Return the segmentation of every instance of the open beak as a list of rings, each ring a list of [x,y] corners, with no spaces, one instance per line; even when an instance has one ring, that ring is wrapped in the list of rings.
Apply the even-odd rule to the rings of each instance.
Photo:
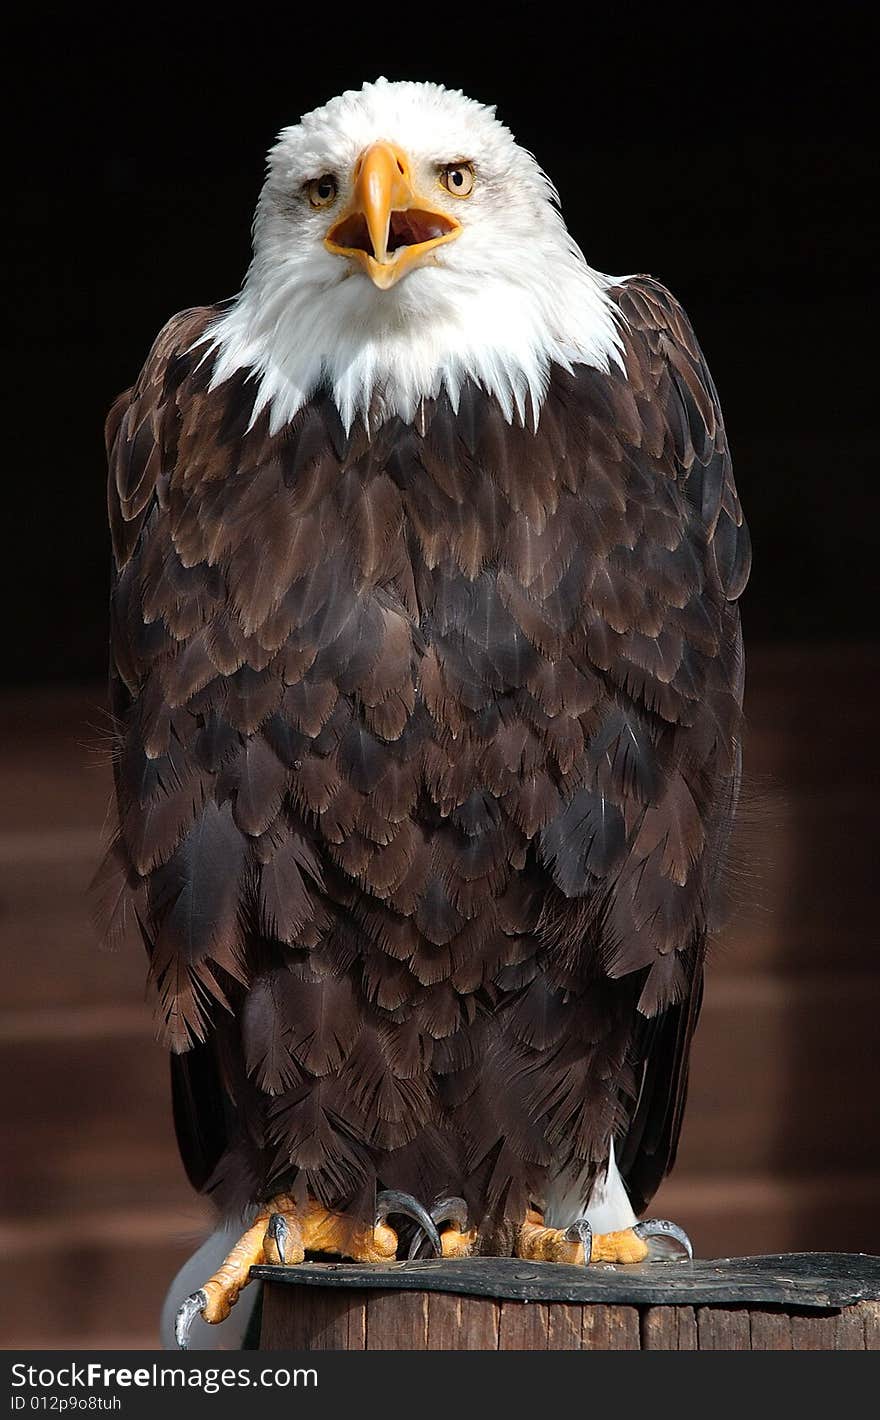
[[[355,260],[380,289],[387,290],[410,271],[433,260],[436,248],[455,239],[461,230],[461,224],[416,194],[411,183],[409,163],[403,151],[388,142],[376,142],[360,155],[354,169],[354,189],[351,202],[343,215],[330,228],[325,238],[325,245],[329,252]]]

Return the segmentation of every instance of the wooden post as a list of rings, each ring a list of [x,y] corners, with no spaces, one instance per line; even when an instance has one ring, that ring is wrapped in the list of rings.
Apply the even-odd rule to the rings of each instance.
[[[261,1350],[828,1350],[880,1350],[880,1258],[850,1254],[792,1254],[766,1257],[581,1268],[492,1257],[378,1265],[309,1262],[289,1268],[257,1267],[252,1274],[264,1282]]]

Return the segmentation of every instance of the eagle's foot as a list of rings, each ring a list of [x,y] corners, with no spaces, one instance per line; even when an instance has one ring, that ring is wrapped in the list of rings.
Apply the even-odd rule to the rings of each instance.
[[[241,1291],[248,1284],[251,1267],[267,1259],[267,1253],[276,1243],[277,1233],[274,1224],[275,1210],[283,1200],[275,1200],[270,1207],[261,1211],[253,1223],[239,1239],[217,1271],[203,1286],[184,1300],[178,1309],[175,1321],[175,1336],[179,1349],[188,1349],[190,1329],[196,1316],[201,1315],[206,1322],[214,1324],[226,1320]],[[267,1246],[270,1235],[270,1224],[272,1224],[272,1240]]]
[[[463,1230],[452,1228],[447,1228],[440,1234],[441,1250],[441,1255],[446,1258],[459,1258],[471,1256],[477,1239],[477,1229]]]
[[[430,1210],[430,1216],[437,1229],[443,1223],[452,1223],[452,1227],[445,1228],[439,1236],[440,1252],[443,1257],[468,1257],[473,1250],[477,1239],[477,1228],[469,1229],[467,1203],[460,1197],[441,1198]],[[423,1255],[426,1241],[425,1230],[421,1228],[414,1236],[408,1252],[408,1259],[412,1260]]]
[[[568,1229],[546,1228],[540,1213],[530,1209],[525,1221],[520,1227],[516,1245],[516,1256],[525,1260],[560,1262],[578,1265],[601,1262],[608,1263],[636,1263],[644,1261],[649,1255],[649,1245],[635,1227],[603,1234],[594,1234],[585,1218],[579,1219]]]
[[[197,1314],[210,1324],[224,1321],[250,1279],[250,1268],[261,1263],[292,1266],[303,1261],[306,1252],[341,1256],[352,1261],[373,1263],[394,1260],[398,1250],[398,1233],[386,1223],[388,1216],[401,1213],[414,1219],[439,1255],[441,1246],[436,1226],[428,1212],[409,1195],[387,1190],[378,1195],[374,1224],[366,1227],[355,1224],[349,1216],[328,1210],[312,1199],[301,1205],[287,1195],[278,1196],[258,1214],[255,1220],[231,1250],[221,1267],[201,1288],[185,1299],[178,1310],[175,1326],[178,1347],[187,1350],[189,1331]]]

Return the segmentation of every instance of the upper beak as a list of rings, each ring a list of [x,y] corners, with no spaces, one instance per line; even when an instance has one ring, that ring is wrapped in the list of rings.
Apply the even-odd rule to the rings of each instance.
[[[434,249],[458,236],[462,225],[416,194],[412,185],[408,160],[402,150],[387,142],[377,142],[364,151],[355,163],[353,199],[344,213],[330,228],[325,238],[325,246],[330,252],[356,260],[380,289],[388,289],[410,270],[431,260]]]

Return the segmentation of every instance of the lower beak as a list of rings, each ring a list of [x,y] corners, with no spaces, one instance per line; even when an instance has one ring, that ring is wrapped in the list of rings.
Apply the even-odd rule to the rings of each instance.
[[[434,260],[435,249],[459,236],[462,225],[433,205],[419,198],[413,188],[406,154],[390,143],[377,142],[363,152],[355,165],[353,198],[345,212],[330,228],[324,241],[329,252],[355,260],[381,290],[389,289],[409,271]]]

